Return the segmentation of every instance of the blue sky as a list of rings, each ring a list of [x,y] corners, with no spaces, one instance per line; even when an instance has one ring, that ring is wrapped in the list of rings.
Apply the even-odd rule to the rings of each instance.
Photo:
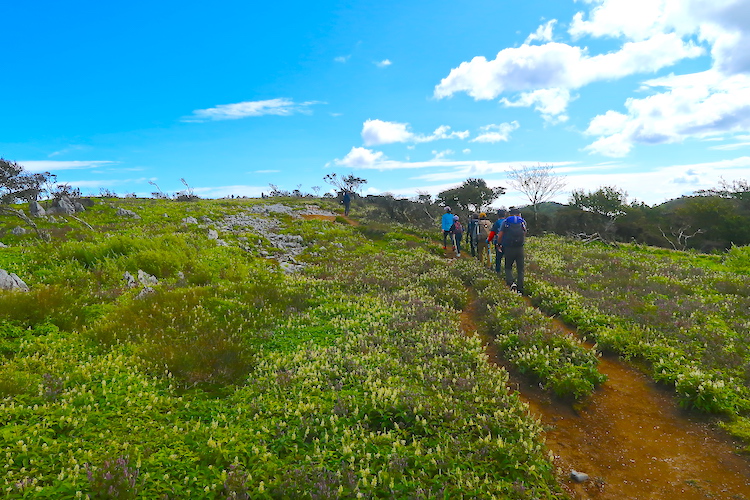
[[[203,197],[258,196],[273,184],[282,189],[329,189],[322,179],[330,172],[367,178],[366,193],[412,196],[421,191],[436,194],[471,177],[485,178],[491,186],[507,186],[507,168],[551,163],[569,186],[556,200],[566,202],[571,189],[592,189],[605,185],[621,187],[633,198],[653,204],[730,180],[750,177],[750,0],[664,0],[444,1],[192,2],[25,1],[0,5],[4,32],[0,52],[5,72],[0,81],[0,155],[35,171],[51,171],[63,182],[96,195],[101,188],[148,197],[154,181],[166,193],[182,190],[182,177]],[[495,205],[521,204],[524,197],[511,189]]]

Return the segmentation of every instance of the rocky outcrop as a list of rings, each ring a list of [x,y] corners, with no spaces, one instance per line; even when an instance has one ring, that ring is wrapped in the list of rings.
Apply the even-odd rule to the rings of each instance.
[[[0,269],[0,289],[5,290],[11,290],[28,291],[29,289],[25,282],[21,279],[14,273],[8,273],[7,271]]]
[[[46,212],[44,208],[36,201],[33,201],[29,202],[29,207],[30,215],[33,217],[38,217],[45,216]]]
[[[125,209],[121,208],[118,208],[116,215],[122,217],[127,217],[139,220],[141,219],[140,215],[130,210]]]
[[[72,215],[76,213],[76,209],[73,202],[66,196],[54,200],[50,208],[46,211],[48,215],[56,214],[63,215]]]

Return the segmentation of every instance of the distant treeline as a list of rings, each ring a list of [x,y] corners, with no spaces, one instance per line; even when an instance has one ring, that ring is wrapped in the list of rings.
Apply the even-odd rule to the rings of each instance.
[[[597,192],[575,195],[569,204],[550,202],[538,204],[535,211],[533,206],[521,207],[531,234],[552,233],[584,239],[595,239],[611,242],[633,242],[682,250],[693,249],[703,252],[723,251],[734,246],[750,245],[750,192],[740,189],[745,185],[741,182],[737,190],[710,190],[672,200],[653,207],[640,203],[624,203],[624,197],[606,195],[622,193],[613,188],[602,188]],[[428,228],[435,225],[443,210],[442,203],[424,195],[412,200],[386,195],[370,196],[355,199],[353,214],[374,220],[402,222]],[[465,220],[470,212],[459,207],[453,211]],[[489,218],[496,219],[495,210],[487,209]],[[615,203],[597,203],[597,193],[606,201]],[[502,205],[502,197],[495,204]]]

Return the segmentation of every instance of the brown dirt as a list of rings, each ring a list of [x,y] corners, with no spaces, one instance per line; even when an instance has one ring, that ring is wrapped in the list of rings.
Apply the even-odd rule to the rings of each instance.
[[[601,358],[600,371],[610,378],[586,403],[574,405],[555,399],[526,378],[514,373],[502,360],[488,338],[484,338],[490,362],[508,369],[511,375],[510,384],[528,404],[531,414],[539,418],[546,428],[546,443],[555,456],[555,462],[563,474],[565,488],[574,499],[668,499],[673,500],[712,499],[750,499],[750,460],[736,454],[736,446],[729,438],[715,429],[709,419],[680,409],[671,391],[657,386],[635,368],[615,358]],[[468,307],[461,315],[462,327],[467,334],[477,334],[473,307]],[[571,469],[587,473],[591,479],[581,485],[567,478]]]

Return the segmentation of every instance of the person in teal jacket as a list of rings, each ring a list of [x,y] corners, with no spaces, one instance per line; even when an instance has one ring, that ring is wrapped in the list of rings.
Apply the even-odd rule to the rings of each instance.
[[[445,213],[442,217],[441,221],[441,225],[443,233],[443,249],[446,250],[446,244],[447,240],[451,237],[451,228],[453,225],[454,218],[450,206],[444,207]]]

